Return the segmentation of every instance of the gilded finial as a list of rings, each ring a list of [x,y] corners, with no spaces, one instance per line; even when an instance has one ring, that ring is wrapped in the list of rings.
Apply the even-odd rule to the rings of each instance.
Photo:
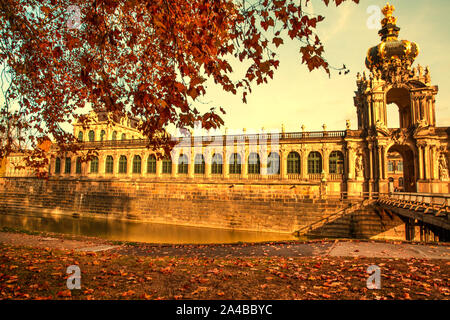
[[[385,16],[386,17],[391,17],[393,13],[395,10],[395,9],[394,5],[390,5],[389,2],[388,2],[384,8],[383,7],[382,12]]]
[[[382,9],[382,13],[383,13],[385,17],[381,22],[382,26],[384,27],[389,24],[396,25],[397,21],[397,18],[393,16],[393,12],[395,11],[395,7],[394,6],[387,3],[385,7]]]

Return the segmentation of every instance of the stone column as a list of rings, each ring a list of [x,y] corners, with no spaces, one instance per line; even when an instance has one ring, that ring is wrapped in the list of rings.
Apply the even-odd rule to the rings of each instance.
[[[105,158],[106,158],[104,154],[102,153],[98,155],[99,162],[98,171],[98,175],[100,176],[104,176],[105,174]]]
[[[424,166],[425,177],[428,181],[431,177],[431,171],[430,152],[430,146],[428,145],[426,145],[424,149],[424,155],[425,153],[424,162]]]
[[[348,146],[347,153],[347,158],[345,162],[347,163],[347,175],[349,180],[353,180],[355,177],[355,148],[352,146]]]
[[[223,172],[224,178],[229,178],[229,156],[231,156],[231,152],[229,155],[225,146],[223,149]]]
[[[300,156],[301,160],[300,167],[301,165],[301,179],[304,180],[308,180],[308,168],[307,164],[308,150],[306,149],[302,149],[301,152]]]
[[[369,166],[368,171],[369,169],[369,174],[368,176],[370,180],[373,180],[373,147],[371,143],[368,145],[369,159]]]
[[[418,157],[419,175],[419,179],[422,180],[424,179],[424,175],[423,158],[423,145],[420,144],[416,147],[418,147],[418,151],[419,157]]]
[[[285,149],[286,148],[280,148],[280,173],[281,179],[286,179],[287,177],[287,153]]]
[[[240,153],[239,151],[240,157],[241,155],[242,170],[241,172],[242,178],[247,179],[248,177],[248,160],[249,154],[248,147],[246,146],[244,146],[243,151],[242,149]]]
[[[194,178],[194,173],[195,155],[195,148],[191,146],[190,151],[188,157],[188,177],[190,178]]]
[[[432,148],[431,152],[432,158],[431,162],[432,168],[432,179],[437,180],[439,180],[439,174],[438,161],[439,163],[438,149],[436,145],[435,144]]]
[[[162,176],[162,159],[158,160],[157,158],[156,165],[156,177],[159,178]]]
[[[326,149],[322,149],[322,160],[323,162],[322,164],[322,168],[325,172],[327,176],[330,172],[329,171],[329,150],[325,148]]]

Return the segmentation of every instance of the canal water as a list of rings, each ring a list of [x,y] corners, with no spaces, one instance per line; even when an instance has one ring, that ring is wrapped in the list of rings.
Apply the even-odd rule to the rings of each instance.
[[[195,244],[218,243],[255,242],[293,240],[297,239],[289,234],[283,234],[262,232],[238,231],[219,229],[181,226],[151,223],[145,222],[86,217],[76,218],[71,216],[59,215],[40,215],[20,214],[2,214],[0,216],[0,228],[7,227],[31,231],[36,231],[60,233],[74,235],[92,236],[111,240],[137,242],[157,243],[180,244],[195,243]]]

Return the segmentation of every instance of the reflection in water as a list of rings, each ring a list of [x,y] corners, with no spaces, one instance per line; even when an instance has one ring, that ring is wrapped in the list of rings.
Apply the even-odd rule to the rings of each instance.
[[[171,243],[175,244],[188,243],[221,243],[270,241],[289,240],[293,240],[296,238],[289,234],[285,234],[217,229],[180,226],[142,222],[118,220],[103,218],[93,218],[89,217],[75,218],[70,216],[54,215],[48,215],[0,214],[0,227],[8,227],[22,229],[32,231],[39,231],[98,237],[110,240],[130,241],[154,243]]]

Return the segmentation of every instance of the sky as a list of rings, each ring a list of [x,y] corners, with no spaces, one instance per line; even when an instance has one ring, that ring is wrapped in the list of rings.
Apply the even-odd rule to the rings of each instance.
[[[244,128],[249,132],[272,131],[280,131],[283,123],[287,133],[300,131],[303,124],[306,131],[322,131],[322,125],[326,124],[328,130],[345,130],[345,123],[348,118],[351,124],[351,129],[357,129],[356,109],[353,103],[354,92],[356,88],[356,73],[369,70],[365,67],[365,59],[368,48],[380,44],[379,28],[371,29],[367,26],[374,12],[367,12],[371,6],[383,7],[387,1],[369,0],[361,0],[359,4],[348,1],[338,7],[331,5],[327,8],[321,0],[311,0],[313,13],[325,16],[325,20],[318,24],[317,31],[325,47],[325,57],[332,66],[339,67],[345,64],[351,73],[340,76],[334,71],[330,79],[323,69],[309,72],[306,65],[302,64],[298,44],[285,37],[285,45],[279,48],[280,67],[275,71],[274,79],[263,85],[253,87],[252,93],[247,96],[247,104],[242,103],[242,94],[233,95],[224,92],[212,83],[208,83],[207,96],[202,98],[203,104],[198,104],[199,110],[207,110],[212,106],[222,106],[228,113],[222,117],[229,132],[238,132]],[[398,18],[397,25],[401,28],[399,39],[414,41],[419,45],[420,52],[415,65],[429,66],[433,85],[438,85],[439,92],[436,98],[436,114],[438,126],[450,126],[450,60],[448,56],[450,52],[450,26],[448,14],[450,10],[450,0],[390,0],[397,10],[393,14]],[[393,105],[388,108],[388,127],[398,127],[398,108]],[[245,72],[236,65],[235,72]]]

